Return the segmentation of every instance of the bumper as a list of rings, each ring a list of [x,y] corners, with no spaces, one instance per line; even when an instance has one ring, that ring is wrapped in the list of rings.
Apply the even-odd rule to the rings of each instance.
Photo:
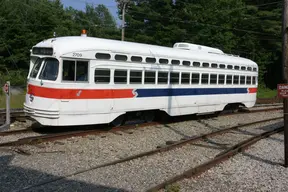
[[[60,115],[59,111],[55,110],[49,110],[39,109],[28,107],[25,103],[24,105],[24,110],[25,114],[32,117],[36,117],[52,119],[58,119]]]

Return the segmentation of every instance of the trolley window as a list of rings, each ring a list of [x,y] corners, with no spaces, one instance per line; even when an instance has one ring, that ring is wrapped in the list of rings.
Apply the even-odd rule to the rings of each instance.
[[[169,63],[168,59],[165,59],[161,58],[160,60],[159,58],[159,63],[162,64],[168,64]]]
[[[243,85],[245,84],[245,76],[240,76],[240,84]]]
[[[179,72],[171,72],[170,75],[170,84],[179,84]]]
[[[115,70],[114,73],[114,83],[117,84],[126,84],[127,82],[127,71],[125,70]]]
[[[209,67],[209,63],[203,63],[202,66],[205,67]]]
[[[252,81],[253,85],[256,85],[256,78],[257,77],[253,76]]]
[[[200,62],[193,62],[193,66],[195,67],[199,67],[200,66]]]
[[[75,77],[75,61],[67,60],[63,60],[63,64],[62,79],[64,81],[74,81]]]
[[[146,60],[147,63],[155,63],[156,62],[156,58],[147,57]]]
[[[225,64],[221,64],[218,66],[222,69],[225,69],[226,68]]]
[[[138,56],[132,56],[131,59],[131,61],[138,62],[142,62],[142,57]]]
[[[182,65],[186,66],[190,66],[191,62],[189,61],[184,61],[183,60]]]
[[[217,74],[210,74],[210,84],[217,84]]]
[[[180,61],[178,60],[172,60],[171,63],[173,65],[180,65]]]
[[[209,74],[202,74],[201,80],[201,84],[208,84],[209,80]]]
[[[141,84],[142,82],[142,71],[130,71],[130,84]]]
[[[110,80],[110,69],[106,69],[102,68],[104,69],[97,68],[99,69],[95,69],[94,78],[95,83],[100,84],[100,83],[109,84]]]
[[[126,55],[122,55],[116,54],[115,56],[115,60],[126,61],[127,61],[127,56]]]
[[[232,65],[228,65],[227,68],[229,69],[233,69],[233,66]]]
[[[252,68],[250,67],[247,68],[248,71],[252,71]]]
[[[232,75],[227,75],[226,80],[226,84],[232,84]]]
[[[44,64],[40,74],[39,79],[46,80],[54,81],[56,80],[58,76],[59,66],[59,61],[57,59],[51,58],[47,58],[44,60]]]
[[[86,61],[76,61],[76,81],[88,81],[88,62]]]
[[[78,61],[64,60],[63,63],[63,70],[62,77],[63,81],[74,81],[79,82],[88,81],[88,62],[86,61]]]
[[[234,85],[238,85],[239,83],[239,76],[238,75],[234,75],[233,83]]]
[[[257,71],[257,68],[253,68],[253,71]]]
[[[246,68],[247,67],[243,66],[242,65],[241,70],[246,70]]]
[[[100,59],[109,60],[111,57],[111,55],[106,53],[96,53],[95,57],[98,59]]]
[[[251,85],[251,76],[247,76],[246,79],[246,83],[247,85]]]
[[[36,78],[42,63],[43,59],[42,58],[38,58],[35,63],[31,72],[30,77],[32,78]]]
[[[158,84],[167,84],[168,82],[168,72],[158,72]]]
[[[199,84],[200,74],[198,73],[192,73],[191,83],[194,84]]]
[[[155,82],[155,72],[153,71],[145,71],[145,82],[144,80],[145,84],[154,84]]]
[[[219,75],[218,78],[218,84],[225,84],[225,75]]]
[[[238,66],[234,66],[235,71],[236,70],[239,70],[241,68]]]
[[[218,64],[214,63],[212,63],[211,66],[213,68],[218,68]]]
[[[182,73],[181,76],[181,84],[189,84],[190,80],[190,73]]]

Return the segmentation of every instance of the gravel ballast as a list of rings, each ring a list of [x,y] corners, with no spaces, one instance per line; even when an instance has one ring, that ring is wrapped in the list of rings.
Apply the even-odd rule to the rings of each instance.
[[[41,144],[36,147],[32,146],[21,147],[21,149],[29,151],[32,155],[26,156],[0,150],[0,162],[6,167],[1,174],[0,178],[5,184],[0,186],[0,191],[9,191],[15,189],[21,190],[23,187],[35,184],[44,181],[57,178],[71,173],[104,163],[154,149],[160,145],[164,145],[166,141],[175,141],[188,136],[193,136],[210,132],[241,123],[245,123],[270,118],[281,116],[282,112],[274,112],[255,114],[244,114],[232,116],[227,116],[204,120],[196,121],[189,121],[147,128],[140,128],[132,130],[133,134],[118,132],[123,135],[108,133],[97,135],[91,135],[81,139],[77,137],[51,143]],[[33,190],[53,191],[58,190],[62,191],[87,190],[108,190],[122,189],[136,191],[142,191],[146,188],[155,184],[183,171],[188,168],[209,158],[220,151],[216,148],[208,148],[200,153],[196,147],[193,145],[158,155],[152,158],[149,157],[135,160],[129,162],[95,170],[52,183]],[[191,158],[191,152],[199,155]]]
[[[218,166],[211,169],[197,178],[186,179],[175,184],[183,191],[205,191],[209,192],[222,191],[263,191],[284,192],[288,191],[288,187],[287,183],[288,179],[288,168],[283,168],[284,158],[284,137],[282,132],[281,134],[274,135],[257,143],[244,152],[235,156],[227,161],[222,163]]]

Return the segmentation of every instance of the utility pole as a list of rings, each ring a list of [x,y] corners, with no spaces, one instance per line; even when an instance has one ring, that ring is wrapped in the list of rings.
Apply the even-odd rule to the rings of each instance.
[[[288,82],[288,0],[284,0],[283,4],[282,23],[282,36],[283,40],[282,47],[282,63],[283,71],[284,83],[287,84]],[[288,98],[284,97],[283,99],[284,117],[284,149],[285,161],[284,165],[287,169],[288,165]]]
[[[130,0],[123,0],[121,1],[122,7],[122,36],[121,40],[124,41],[125,26],[125,12],[126,6],[129,1]]]

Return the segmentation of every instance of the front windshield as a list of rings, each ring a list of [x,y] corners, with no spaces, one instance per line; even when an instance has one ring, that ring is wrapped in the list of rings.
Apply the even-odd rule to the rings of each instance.
[[[46,58],[43,63],[43,67],[39,76],[39,79],[45,80],[49,80],[54,81],[57,79],[59,67],[59,63],[57,59],[51,58]]]
[[[30,75],[31,78],[36,78],[37,75],[41,66],[43,59],[42,58],[38,58],[35,63]]]

